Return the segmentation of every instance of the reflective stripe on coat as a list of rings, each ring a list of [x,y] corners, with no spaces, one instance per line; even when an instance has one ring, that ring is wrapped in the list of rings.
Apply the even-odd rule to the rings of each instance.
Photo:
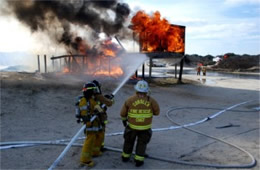
[[[160,111],[159,105],[158,104],[152,97],[148,96],[140,97],[140,96],[136,94],[127,99],[122,108],[120,113],[122,120],[128,120],[128,124],[130,128],[138,130],[146,130],[151,128],[153,115],[159,115]]]

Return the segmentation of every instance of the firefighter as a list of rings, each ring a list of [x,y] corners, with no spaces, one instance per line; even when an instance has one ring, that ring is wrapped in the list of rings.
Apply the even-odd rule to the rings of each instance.
[[[146,147],[150,140],[152,135],[151,124],[152,126],[152,119],[153,115],[159,115],[160,111],[159,105],[158,105],[157,101],[148,95],[149,89],[148,83],[143,80],[139,80],[135,86],[136,94],[135,94],[127,99],[121,109],[120,115],[124,126],[125,126],[124,137],[124,142],[122,156],[122,161],[127,162],[130,158],[132,153],[136,138],[137,138],[136,150],[134,158],[136,167],[143,166],[146,148]]]
[[[107,106],[111,106],[113,103],[113,95],[109,95],[111,99],[109,99],[100,94],[99,88],[93,82],[89,82],[91,83],[84,84],[82,91],[83,91],[83,96],[80,96],[76,104],[76,116],[78,120],[82,120],[86,126],[85,133],[87,136],[84,142],[82,149],[80,160],[81,166],[86,165],[89,167],[93,167],[94,163],[92,159],[92,156],[99,156],[103,153],[100,150],[101,145],[103,138],[103,128],[101,115],[103,114],[104,110],[103,106],[99,105],[102,103],[106,105]]]
[[[108,122],[107,117],[107,112],[106,114],[107,107],[106,107],[102,110],[104,110],[103,114],[100,115],[101,123],[103,127],[102,135],[102,139],[101,139],[102,141],[100,149],[101,152],[104,152],[105,150],[104,146],[105,134],[105,129]],[[93,82],[98,88],[99,89],[97,95],[102,95],[101,86],[101,85],[97,80],[93,80]],[[111,99],[113,98],[113,95],[105,95],[106,98]],[[101,105],[104,103],[100,103]]]
[[[197,68],[197,75],[200,75],[201,69],[201,65],[202,67],[201,63],[198,63]]]
[[[203,76],[206,76],[206,66],[203,66],[202,69]]]

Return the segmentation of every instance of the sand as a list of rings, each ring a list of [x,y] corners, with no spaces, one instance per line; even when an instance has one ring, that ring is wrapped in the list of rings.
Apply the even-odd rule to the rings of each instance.
[[[193,75],[183,75],[183,84],[175,84],[176,80],[169,78],[161,78],[155,79],[150,83],[152,96],[157,100],[161,108],[161,112],[159,116],[153,118],[153,129],[166,128],[177,125],[168,119],[166,113],[171,108],[180,108],[169,112],[169,117],[175,122],[183,125],[196,122],[237,104],[241,104],[231,110],[225,112],[206,122],[188,127],[194,130],[224,140],[240,147],[249,152],[259,162],[260,158],[259,149],[259,110],[259,90],[260,86],[259,80],[249,79],[241,79],[221,77],[205,77]],[[67,82],[49,74],[29,73],[1,73],[1,142],[22,141],[53,141],[61,139],[71,139],[83,125],[77,123],[74,114],[74,107],[75,99],[80,93],[83,81],[73,81]],[[159,157],[163,159],[180,160],[195,163],[230,165],[242,165],[250,163],[250,158],[244,153],[238,149],[205,136],[182,128],[172,130],[154,131],[151,141],[147,148],[147,154],[153,157]],[[46,169],[50,167],[66,146],[62,145],[40,145],[36,146],[16,148],[1,150],[1,169]],[[130,81],[119,90],[115,97],[115,104],[108,109],[109,123],[106,130],[107,135],[124,130],[119,113],[124,100],[134,93],[133,86],[135,81]],[[105,151],[101,157],[94,158],[96,165],[93,169],[135,169],[133,158],[127,164],[120,161],[121,152]],[[137,169],[214,169],[216,168],[178,164],[146,158],[144,165]],[[77,146],[71,148],[59,163],[56,169],[87,169],[79,166],[81,147]],[[104,145],[121,149],[123,144],[123,135],[117,135],[106,137]],[[109,93],[113,90],[109,84],[103,84],[104,93]],[[260,169],[259,164],[250,169]],[[77,140],[77,143],[82,144],[83,140]],[[231,124],[232,126],[220,128]]]

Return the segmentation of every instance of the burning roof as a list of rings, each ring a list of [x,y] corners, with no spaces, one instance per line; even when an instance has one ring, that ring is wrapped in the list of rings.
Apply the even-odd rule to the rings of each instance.
[[[141,51],[154,52],[154,51],[169,52],[173,52],[184,53],[185,44],[185,27],[183,26],[173,25],[169,23],[166,19],[161,19],[161,15],[158,11],[156,12],[151,16],[150,16],[143,11],[138,11],[131,21],[132,24],[131,27],[135,33],[139,35],[139,39],[141,47]]]

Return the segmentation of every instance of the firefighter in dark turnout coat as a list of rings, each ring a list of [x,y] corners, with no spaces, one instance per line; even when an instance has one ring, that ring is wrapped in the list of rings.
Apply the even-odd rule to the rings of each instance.
[[[136,94],[127,99],[122,107],[120,114],[125,127],[124,136],[124,143],[122,157],[122,162],[126,162],[129,160],[132,153],[136,138],[137,138],[136,151],[134,158],[137,167],[143,165],[144,161],[146,147],[149,142],[152,135],[152,131],[151,129],[152,123],[152,119],[153,115],[159,115],[160,111],[159,105],[156,100],[147,95],[149,88],[147,81],[141,80],[135,86]]]

